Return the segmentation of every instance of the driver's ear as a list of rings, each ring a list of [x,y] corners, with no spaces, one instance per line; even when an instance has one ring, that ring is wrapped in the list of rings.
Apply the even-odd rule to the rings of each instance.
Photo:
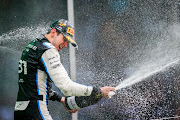
[[[51,29],[51,34],[53,38],[56,34],[56,29],[52,28],[54,29]]]

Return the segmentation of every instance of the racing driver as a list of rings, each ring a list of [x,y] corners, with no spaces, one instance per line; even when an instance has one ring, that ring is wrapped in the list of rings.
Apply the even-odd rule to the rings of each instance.
[[[77,47],[77,43],[73,39],[74,29],[70,22],[64,19],[54,21],[50,26],[51,28],[42,38],[38,38],[32,41],[27,45],[22,53],[21,58],[19,62],[19,79],[18,83],[19,87],[16,104],[14,110],[14,120],[52,120],[51,116],[48,109],[48,100],[55,100],[64,103],[67,110],[70,110],[70,112],[75,112],[79,109],[96,103],[103,97],[108,98],[108,93],[111,91],[115,91],[115,87],[110,87],[104,86],[106,87],[96,88],[96,87],[79,84],[71,80],[67,72],[61,63],[60,58],[59,51],[68,46],[69,41],[74,47]],[[55,91],[51,89],[53,83],[66,97],[63,97]]]

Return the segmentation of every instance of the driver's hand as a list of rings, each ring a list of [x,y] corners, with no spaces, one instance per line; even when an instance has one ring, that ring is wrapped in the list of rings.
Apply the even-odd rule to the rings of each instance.
[[[67,111],[71,113],[76,113],[79,109],[72,110],[68,110],[65,106],[65,97],[62,97],[61,100],[62,104],[63,103],[66,110]]]
[[[112,87],[106,86],[101,88],[101,92],[104,98],[105,97],[107,100],[109,98],[108,93],[112,91],[115,93],[115,87]]]

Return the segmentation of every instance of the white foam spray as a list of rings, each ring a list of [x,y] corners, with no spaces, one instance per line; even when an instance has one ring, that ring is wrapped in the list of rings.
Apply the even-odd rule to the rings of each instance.
[[[179,42],[180,36],[179,32],[180,30],[180,24],[174,24],[171,26],[165,27],[164,29],[163,24],[163,23],[153,27],[151,26],[153,28],[157,28],[157,32],[158,31],[162,31],[162,33],[158,35],[156,36],[158,37],[153,37],[150,39],[145,40],[147,41],[146,49],[140,49],[141,51],[138,50],[137,52],[133,54],[133,58],[131,59],[132,63],[131,68],[135,68],[135,72],[132,74],[128,74],[131,76],[126,79],[123,80],[116,88],[116,90],[122,89],[137,83],[154,74],[164,70],[169,67],[179,62],[180,60],[180,53],[179,55],[180,46]],[[161,30],[161,26],[163,29],[164,30]]]
[[[156,73],[162,71],[167,69],[165,68],[167,68],[174,65],[175,64],[176,64],[180,61],[178,60],[180,59],[176,60],[165,65],[157,68],[152,71],[148,72],[145,71],[145,72],[142,71],[137,74],[135,74],[132,76],[126,79],[119,84],[115,89],[118,90],[132,85],[137,83],[141,81],[149,76],[150,76]]]
[[[31,26],[24,26],[10,31],[1,35],[0,36],[0,45],[1,47],[5,47],[16,50],[18,51],[22,46],[22,49],[32,40],[41,36],[41,35],[46,33],[49,27],[43,22],[42,23],[37,25]]]

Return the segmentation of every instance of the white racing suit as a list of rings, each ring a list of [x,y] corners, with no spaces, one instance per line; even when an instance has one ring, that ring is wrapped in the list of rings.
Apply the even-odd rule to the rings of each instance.
[[[90,86],[82,85],[72,81],[69,77],[65,69],[60,61],[60,56],[56,48],[45,38],[37,39],[29,43],[26,47],[22,54],[21,59],[19,62],[19,89],[17,99],[15,106],[14,119],[17,120],[21,119],[22,120],[53,120],[49,112],[47,105],[47,101],[48,99],[52,100],[56,100],[60,101],[61,97],[56,94],[49,95],[50,91],[52,93],[51,87],[53,82],[56,87],[60,89],[62,93],[66,96],[92,96],[90,97],[77,97],[77,100],[74,99],[74,97],[66,98],[66,102],[67,108],[71,109],[75,109],[79,107],[85,107],[89,105],[94,104],[99,98],[97,99],[93,96],[99,95],[99,91],[97,88]],[[82,98],[91,101],[95,102],[90,102],[85,105],[81,104]],[[75,101],[79,104],[73,106]],[[73,101],[74,101],[72,105],[68,101]]]

